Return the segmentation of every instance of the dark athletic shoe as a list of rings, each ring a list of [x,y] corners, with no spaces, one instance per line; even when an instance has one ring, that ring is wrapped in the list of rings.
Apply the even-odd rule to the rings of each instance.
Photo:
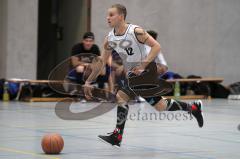
[[[196,100],[198,101],[195,101],[191,104],[194,105],[195,105],[197,109],[195,110],[191,110],[190,112],[196,119],[200,128],[203,127],[204,121],[204,119],[202,111],[202,101],[200,100]]]
[[[120,129],[117,128],[113,131],[115,132],[107,133],[110,135],[103,136],[105,135],[100,135],[98,136],[100,140],[102,140],[104,142],[109,144],[113,146],[120,147],[122,139],[122,134],[120,134]]]

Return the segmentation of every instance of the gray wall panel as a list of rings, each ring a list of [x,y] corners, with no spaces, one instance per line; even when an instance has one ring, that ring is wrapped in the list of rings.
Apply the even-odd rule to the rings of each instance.
[[[38,0],[23,0],[19,1],[13,0],[3,0],[2,4],[3,3],[7,3],[3,7],[3,9],[6,10],[6,14],[2,18],[3,25],[7,26],[1,34],[5,34],[4,40],[2,44],[5,48],[4,55],[1,53],[4,57],[0,59],[0,62],[6,61],[4,65],[3,70],[0,71],[4,76],[6,78],[25,78],[36,79],[36,71],[37,63],[36,65],[37,57],[37,35],[38,13]]]
[[[200,0],[196,1],[188,0],[151,0],[147,1],[141,0],[133,0],[129,1],[125,0],[121,0],[117,2],[126,5],[128,12],[127,21],[137,24],[147,29],[155,29],[159,34],[159,40],[169,65],[170,70],[176,71],[185,76],[190,74],[194,74],[204,76],[219,76],[225,78],[225,84],[240,81],[240,73],[238,70],[240,58],[239,49],[240,51],[240,28],[240,0]],[[110,30],[106,23],[106,9],[116,2],[112,0],[92,0],[92,29],[96,34],[96,42],[101,45],[104,37]]]

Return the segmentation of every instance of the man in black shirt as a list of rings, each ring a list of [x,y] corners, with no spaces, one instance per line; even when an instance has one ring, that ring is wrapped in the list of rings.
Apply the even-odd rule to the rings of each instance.
[[[100,52],[99,47],[95,44],[94,43],[94,34],[91,32],[87,32],[83,35],[83,39],[81,43],[79,43],[75,44],[72,48],[71,55],[71,63],[73,68],[69,73],[67,77],[69,80],[75,82],[79,84],[83,84],[85,83],[84,76],[84,71],[85,73],[87,67],[89,67],[92,62],[92,61],[96,56],[100,56]],[[110,69],[109,65],[108,67],[107,65],[106,68],[101,74],[101,76],[99,76],[96,82],[98,83],[98,87],[101,88],[105,87],[104,86],[104,83],[108,82],[111,85],[109,81]]]
[[[71,60],[73,67],[76,67],[80,65],[85,65],[87,63],[91,63],[92,58],[95,56],[100,56],[100,52],[99,47],[95,44],[94,43],[94,34],[91,32],[86,32],[83,37],[83,39],[81,43],[79,43],[75,44],[72,48],[71,55]]]

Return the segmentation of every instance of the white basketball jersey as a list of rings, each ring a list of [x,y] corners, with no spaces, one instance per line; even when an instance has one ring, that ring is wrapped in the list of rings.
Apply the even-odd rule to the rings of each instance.
[[[146,58],[147,54],[145,46],[143,43],[139,42],[135,35],[134,31],[136,27],[140,27],[136,25],[129,24],[127,29],[124,35],[120,35],[120,36],[114,34],[114,28],[108,35],[108,42],[109,46],[117,52],[122,59],[124,67],[128,70],[127,71],[131,70],[134,67],[141,64],[142,61]]]

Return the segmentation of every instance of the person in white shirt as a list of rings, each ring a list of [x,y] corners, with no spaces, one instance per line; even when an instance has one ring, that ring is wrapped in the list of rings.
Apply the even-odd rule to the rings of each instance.
[[[157,71],[159,75],[161,75],[165,73],[168,69],[167,63],[161,50],[160,51],[157,56],[155,60],[155,61],[157,65]],[[151,36],[156,40],[157,40],[158,34],[158,33],[152,30],[148,30],[147,33]],[[146,51],[149,53],[151,49],[152,48],[146,45],[145,48],[146,46]]]
[[[139,26],[127,23],[125,20],[127,13],[126,7],[120,4],[114,4],[108,9],[107,20],[108,24],[112,29],[106,37],[104,41],[104,50],[100,58],[96,62],[95,66],[92,71],[85,83],[84,88],[84,93],[87,98],[92,98],[92,89],[91,84],[94,79],[98,76],[101,70],[104,66],[114,50],[118,53],[121,58],[123,62],[123,65],[126,71],[126,79],[123,83],[123,86],[118,90],[116,95],[118,107],[117,110],[117,122],[115,130],[109,135],[99,135],[98,137],[102,140],[114,146],[120,147],[122,139],[125,124],[129,108],[128,106],[128,102],[131,98],[139,95],[144,90],[148,90],[144,92],[149,92],[148,87],[139,90],[137,86],[145,86],[150,83],[156,84],[158,80],[157,76],[155,76],[156,72],[156,64],[154,61],[158,55],[161,50],[160,44],[149,35],[144,29]],[[192,103],[187,103],[171,99],[166,99],[161,97],[160,93],[153,94],[153,92],[151,96],[149,94],[144,97],[147,102],[153,106],[156,110],[161,111],[178,111],[176,110],[186,111],[192,114],[196,119],[200,128],[203,126],[202,104],[201,101],[196,101]],[[146,51],[145,45],[147,45],[151,48],[149,52]]]

